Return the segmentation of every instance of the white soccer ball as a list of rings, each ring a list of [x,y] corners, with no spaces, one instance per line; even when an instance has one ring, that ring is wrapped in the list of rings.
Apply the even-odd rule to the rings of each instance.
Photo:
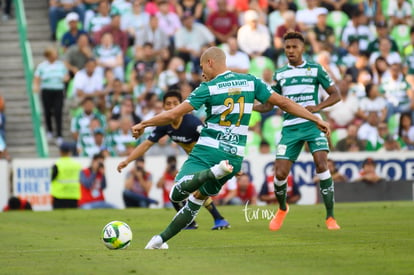
[[[121,221],[112,221],[104,226],[101,234],[101,238],[106,247],[110,249],[123,249],[127,248],[130,244],[132,239],[132,232],[129,226],[125,223]]]

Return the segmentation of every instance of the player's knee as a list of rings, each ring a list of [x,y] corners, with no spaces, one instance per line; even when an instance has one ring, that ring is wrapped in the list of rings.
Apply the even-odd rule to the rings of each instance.
[[[275,172],[275,177],[278,181],[282,181],[284,180],[288,177],[289,171],[286,171],[282,169],[277,169]]]
[[[203,201],[208,199],[209,197],[202,194],[200,194],[202,193],[198,190],[194,192],[193,195],[196,199],[203,200]]]
[[[171,190],[169,196],[170,200],[173,202],[180,202],[188,198],[189,194],[190,193],[182,189],[180,184],[175,184]]]

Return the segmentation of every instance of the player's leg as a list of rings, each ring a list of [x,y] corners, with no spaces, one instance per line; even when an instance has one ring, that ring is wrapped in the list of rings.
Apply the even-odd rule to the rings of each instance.
[[[317,151],[313,152],[313,156],[316,168],[317,175],[320,180],[320,192],[324,202],[326,210],[326,222],[328,229],[333,230],[340,229],[339,224],[338,226],[334,217],[334,183],[331,175],[327,165],[327,161],[328,157],[327,158],[328,151]]]
[[[195,218],[204,202],[207,197],[202,195],[197,191],[189,196],[189,198],[184,206],[175,216],[172,221],[169,225],[160,235],[164,242],[165,242],[174,236],[184,228],[186,228]]]
[[[186,202],[186,200],[179,202],[171,202],[175,210],[178,212],[185,206]],[[198,225],[196,221],[194,220],[184,229],[197,229],[198,227]]]
[[[229,161],[221,161],[220,163],[209,169],[198,172],[191,175],[186,175],[180,178],[180,174],[177,178],[178,181],[171,191],[170,196],[171,201],[174,202],[182,201],[182,199],[186,194],[195,192],[189,198],[189,199],[183,208],[176,215],[170,225],[162,236],[164,241],[164,242],[176,234],[182,229],[191,224],[200,207],[204,204],[204,200],[207,199],[208,195],[203,195],[199,192],[193,189],[209,182],[217,182],[217,180],[224,177],[232,172],[233,167],[227,163]],[[182,169],[186,170],[185,165]]]
[[[180,232],[180,230],[188,226],[195,218],[204,202],[207,197],[203,195],[202,196],[199,192],[195,192],[190,195],[184,207],[180,209],[173,219],[172,221],[162,233],[153,237],[148,243],[144,249],[168,249],[166,242],[168,240]]]
[[[315,165],[316,172],[318,177],[320,181],[320,192],[324,202],[326,210],[326,222],[328,229],[333,230],[341,229],[337,224],[334,217],[334,184],[330,172],[328,168],[328,160],[329,144],[327,139],[323,133],[315,126],[313,128],[308,130],[309,136],[307,140],[308,145],[311,153],[312,153]]]
[[[278,159],[275,161],[275,165],[274,169],[275,173],[274,184],[275,195],[278,201],[279,205],[279,209],[283,210],[287,210],[287,205],[286,201],[287,197],[287,178],[289,174],[292,165],[292,161],[285,159]]]
[[[208,195],[202,194],[199,192],[194,192],[202,185],[209,182],[219,182],[217,180],[225,177],[233,172],[233,168],[226,159],[208,169],[202,170],[200,172],[190,173],[186,173],[192,170],[193,172],[202,165],[207,165],[198,163],[195,159],[190,157],[184,164],[176,178],[177,182],[172,189],[170,195],[170,200],[174,202],[182,201],[188,197],[189,198],[185,206],[176,214],[171,222],[163,232],[159,235],[154,236],[144,249],[160,249],[164,243],[180,232],[184,228],[188,226],[195,218]]]
[[[224,219],[224,218],[220,213],[216,207],[213,201],[209,196],[205,201],[204,203],[204,207],[208,210],[214,219],[214,225],[212,228],[212,230],[217,230],[226,229],[230,228],[230,225],[228,221]]]
[[[41,94],[43,109],[47,132],[48,138],[52,138],[53,136],[52,117],[52,111],[53,105],[52,96],[53,96],[49,90],[42,90]]]
[[[64,103],[64,94],[63,89],[61,92],[57,92],[53,95],[54,97],[54,107],[53,113],[54,111],[55,124],[57,129],[57,133],[58,141],[59,143],[63,141],[62,128],[62,119]]]
[[[209,181],[216,181],[216,180],[224,177],[229,174],[233,172],[233,166],[229,164],[228,160],[224,160],[209,169],[206,169],[199,172],[194,173],[190,173],[183,175],[187,169],[192,170],[191,166],[194,165],[190,162],[186,163],[182,168],[177,178],[177,183],[173,187],[171,191],[170,196],[171,201],[178,202],[185,200],[189,195],[199,189],[200,186]]]
[[[279,230],[282,226],[285,218],[289,210],[289,207],[286,202],[287,196],[287,180],[292,164],[297,158],[302,148],[304,143],[301,137],[301,129],[297,127],[287,127],[282,130],[282,137],[277,147],[277,151],[275,165],[274,169],[275,173],[274,185],[275,195],[279,204],[279,208],[274,217],[269,224],[269,229],[273,231]]]

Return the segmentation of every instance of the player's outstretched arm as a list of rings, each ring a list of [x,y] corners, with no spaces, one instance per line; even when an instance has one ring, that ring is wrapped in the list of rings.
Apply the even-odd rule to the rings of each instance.
[[[154,144],[153,142],[149,140],[145,140],[145,141],[138,145],[130,154],[125,160],[119,163],[117,167],[117,171],[120,172],[131,162],[140,157],[144,155]]]
[[[167,125],[177,119],[194,110],[193,106],[186,102],[182,102],[181,104],[172,109],[168,111],[163,112],[155,116],[150,119],[137,124],[132,127],[132,133],[134,138],[137,138],[142,135],[146,127],[155,126],[162,126]]]
[[[274,105],[278,106],[284,111],[296,116],[306,119],[315,123],[321,131],[325,133],[329,137],[330,135],[330,129],[329,124],[321,119],[317,116],[313,114],[303,107],[289,99],[282,96],[274,92],[269,99],[268,102]]]

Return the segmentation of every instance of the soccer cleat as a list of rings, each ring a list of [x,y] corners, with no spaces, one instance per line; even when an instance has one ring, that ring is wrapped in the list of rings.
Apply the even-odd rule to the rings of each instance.
[[[211,169],[211,170],[217,180],[218,179],[222,178],[225,176],[233,172],[233,167],[229,162],[228,160],[223,160],[218,164],[214,165]]]
[[[329,217],[325,222],[328,230],[339,230],[340,228],[340,227],[337,223],[335,219],[333,217]]]
[[[191,230],[198,229],[198,224],[194,221],[192,222],[188,225],[188,226],[183,229],[185,230]]]
[[[151,239],[145,247],[145,249],[151,249],[149,250],[156,249],[167,249],[169,248],[167,243],[163,242],[163,241],[160,235],[156,235],[151,238]]]
[[[215,220],[215,222],[214,226],[210,229],[214,230],[218,230],[227,229],[231,227],[229,223],[229,222],[224,219],[218,219],[220,220]]]
[[[269,224],[269,229],[272,231],[276,231],[280,229],[282,227],[284,219],[289,211],[289,207],[286,203],[286,210],[283,210],[279,208],[275,215]]]

